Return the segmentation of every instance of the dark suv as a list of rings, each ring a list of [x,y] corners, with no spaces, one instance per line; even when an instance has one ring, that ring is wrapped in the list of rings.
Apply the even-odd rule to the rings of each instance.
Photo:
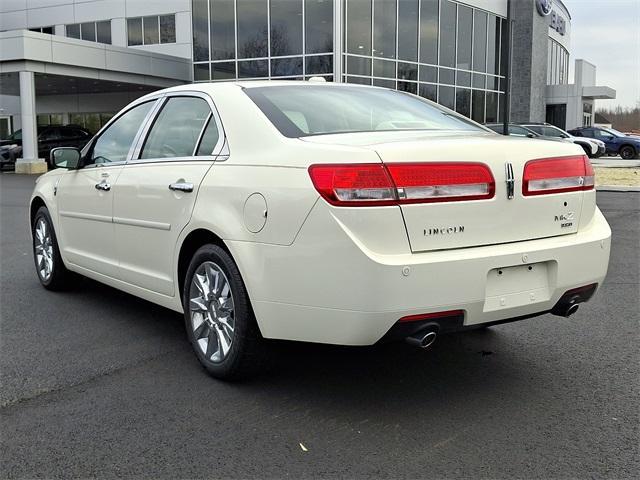
[[[607,154],[618,155],[624,159],[637,159],[640,152],[640,137],[628,136],[611,128],[593,127],[581,127],[568,132],[577,137],[585,137],[598,139],[605,143]]]
[[[37,131],[38,135],[38,156],[45,159],[49,165],[49,168],[53,168],[50,164],[49,156],[51,149],[58,147],[71,147],[82,148],[92,138],[92,134],[88,131],[81,127],[72,125],[60,126],[55,126],[38,127]],[[6,166],[14,166],[16,159],[22,157],[22,130],[17,130],[6,139],[0,140],[0,170]]]

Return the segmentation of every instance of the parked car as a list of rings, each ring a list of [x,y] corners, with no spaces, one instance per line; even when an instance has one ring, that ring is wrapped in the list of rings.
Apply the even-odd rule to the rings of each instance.
[[[508,130],[509,136],[513,136],[533,138],[538,138],[542,136],[533,131],[527,128],[517,124],[509,123]],[[503,134],[504,130],[504,127],[502,123],[489,123],[484,125],[490,129],[499,134]]]
[[[38,127],[37,131],[38,149],[38,157],[46,160],[49,164],[49,168],[55,167],[49,163],[50,152],[53,148],[66,146],[78,148],[82,148],[91,139],[92,134],[83,128],[78,126],[70,125],[65,126],[50,126]],[[22,130],[17,130],[5,140],[0,141],[0,169],[6,166],[14,167],[16,159],[21,158],[22,154]]]
[[[546,123],[523,123],[521,125],[546,138],[552,138],[567,139],[581,146],[587,155],[591,158],[600,158],[605,152],[606,148],[604,142],[599,140],[585,137],[575,137],[567,132],[553,125]]]
[[[568,143],[571,142],[567,139],[550,137],[546,137],[537,133],[531,129],[525,126],[519,125],[521,124],[510,123],[508,127],[509,129],[509,136],[522,137],[558,142],[563,142]],[[499,123],[491,123],[489,124],[485,124],[485,126],[493,131],[502,135],[504,130],[503,128],[503,124]]]
[[[617,155],[624,159],[637,159],[640,153],[640,137],[628,136],[612,128],[590,127],[580,127],[580,128],[569,130],[569,134],[579,137],[595,138],[604,142],[606,147],[606,154]]]
[[[595,204],[594,171],[580,147],[570,143],[502,137],[456,113],[417,96],[377,87],[303,82],[267,82],[206,83],[169,88],[138,99],[115,116],[82,151],[75,148],[54,148],[51,159],[60,167],[40,177],[30,202],[34,260],[39,280],[46,289],[57,290],[75,283],[69,272],[77,272],[183,314],[188,337],[199,361],[214,376],[230,379],[260,366],[267,353],[265,338],[347,345],[365,345],[402,338],[417,346],[428,348],[438,335],[551,313],[567,317],[595,293],[607,273],[611,230]]]

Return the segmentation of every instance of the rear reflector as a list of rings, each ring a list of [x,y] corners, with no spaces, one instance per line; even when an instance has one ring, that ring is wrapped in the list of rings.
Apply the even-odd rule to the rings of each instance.
[[[590,162],[586,155],[543,159],[528,161],[525,166],[523,178],[523,196],[529,196],[587,190],[592,190],[594,186],[594,172]]]
[[[401,323],[414,322],[419,321],[439,319],[453,317],[464,316],[464,310],[452,310],[446,311],[433,313],[412,315],[403,317],[398,321]]]
[[[310,178],[318,192],[332,205],[343,206],[374,206],[419,203],[446,202],[491,199],[495,194],[495,181],[488,166],[477,163],[431,163],[427,164],[409,163],[400,164],[344,164],[312,165],[309,169]]]

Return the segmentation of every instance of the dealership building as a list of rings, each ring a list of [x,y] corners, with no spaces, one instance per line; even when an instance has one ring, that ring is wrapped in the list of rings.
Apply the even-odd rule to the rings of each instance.
[[[508,45],[508,0],[58,0],[3,0],[0,4],[0,137],[22,127],[25,160],[38,160],[35,145],[36,125],[77,124],[95,132],[116,112],[138,96],[160,88],[184,83],[241,79],[306,79],[320,76],[329,81],[372,85],[408,91],[447,106],[481,123],[502,122],[506,98],[510,98],[510,120],[517,122],[549,122],[566,129],[593,124],[594,100],[616,98],[614,89],[596,85],[596,67],[584,60],[575,60],[574,81],[569,84],[571,15],[561,0],[511,0],[512,42]],[[507,75],[509,51],[511,55],[511,76]]]

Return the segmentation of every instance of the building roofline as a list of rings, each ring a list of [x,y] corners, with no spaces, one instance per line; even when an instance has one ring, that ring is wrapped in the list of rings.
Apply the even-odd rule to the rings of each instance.
[[[566,6],[563,2],[562,0],[555,0],[555,2],[559,3],[563,8],[564,10],[567,14],[570,21],[572,18],[570,12]]]
[[[90,76],[101,77],[116,75],[144,77],[148,79],[148,83],[155,82],[163,84],[167,81],[178,82],[191,82],[192,78],[191,63],[190,59],[137,49],[117,46],[24,30],[0,31],[0,73],[7,73],[31,65],[35,71],[52,73],[56,70],[82,70]]]

